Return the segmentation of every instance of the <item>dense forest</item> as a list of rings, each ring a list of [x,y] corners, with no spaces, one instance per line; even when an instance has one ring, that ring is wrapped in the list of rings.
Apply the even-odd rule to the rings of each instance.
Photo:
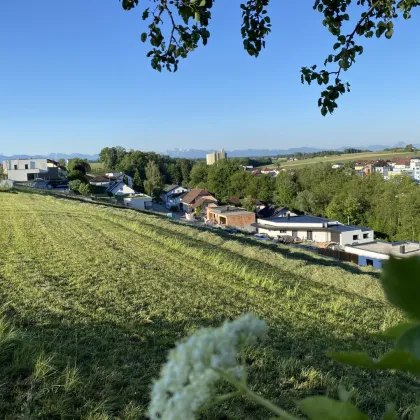
[[[133,176],[140,177],[143,183],[147,178],[146,169],[149,162],[154,162],[159,168],[162,184],[181,184],[185,186],[206,188],[211,192],[223,203],[228,203],[230,197],[242,198],[244,207],[251,208],[253,200],[259,200],[265,203],[286,206],[299,212],[332,218],[347,223],[369,227],[377,231],[377,236],[390,240],[420,240],[420,192],[419,185],[406,176],[397,176],[386,182],[380,174],[365,176],[354,174],[351,163],[347,163],[344,168],[333,169],[329,163],[321,163],[282,172],[276,178],[269,175],[254,175],[244,170],[242,165],[252,164],[250,159],[231,159],[220,161],[214,165],[208,167],[204,161],[172,158],[152,153],[137,151],[126,151],[122,148],[106,148],[101,151],[100,158],[107,169],[118,170]]]

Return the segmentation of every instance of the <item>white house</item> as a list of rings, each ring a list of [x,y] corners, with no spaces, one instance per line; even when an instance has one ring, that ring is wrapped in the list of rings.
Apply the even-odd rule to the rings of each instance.
[[[356,245],[349,245],[345,247],[345,251],[352,254],[358,255],[358,264],[361,266],[371,266],[378,269],[382,267],[383,262],[389,259],[391,255],[398,258],[404,258],[412,256],[420,256],[420,243],[407,241],[391,243],[380,241],[373,241],[369,243]]]
[[[305,240],[316,242],[332,242],[337,243],[342,247],[348,244],[365,243],[374,241],[374,233],[371,229],[349,225],[344,225],[337,221],[327,219],[318,217],[304,215],[302,216],[275,217],[268,219],[259,219],[255,226],[257,227],[258,233],[265,234],[273,238],[277,238],[283,236],[290,236]]]
[[[178,185],[168,185],[163,191],[162,195],[162,199],[164,202],[166,207],[169,209],[174,206],[178,207],[179,209],[181,206],[181,196],[188,191],[190,191],[188,189]]]
[[[333,164],[332,167],[333,169],[337,169],[345,167],[344,166],[344,164],[342,163],[335,163],[337,164]]]
[[[121,181],[122,182],[114,182],[110,185],[106,191],[106,192],[110,193],[115,196],[116,195],[130,195],[135,194],[135,191],[130,187],[128,185]]]
[[[372,169],[373,172],[381,174],[385,180],[389,180],[392,175],[391,176],[391,172],[393,172],[393,167],[391,166],[374,166]]]
[[[413,179],[417,181],[420,181],[420,158],[419,158],[415,157],[417,158],[412,158],[410,161],[410,168],[413,172]]]
[[[22,159],[4,160],[3,165],[4,173],[8,175],[8,180],[21,182],[34,181],[35,179],[54,180],[64,179],[66,172],[58,163],[50,159],[42,158],[35,159]]]
[[[148,196],[144,194],[137,194],[123,199],[125,206],[139,210],[151,210],[152,208],[152,197]]]

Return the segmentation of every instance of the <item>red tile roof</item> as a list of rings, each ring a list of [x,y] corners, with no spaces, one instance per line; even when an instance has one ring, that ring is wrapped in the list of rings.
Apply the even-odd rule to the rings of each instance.
[[[193,204],[200,196],[209,195],[209,193],[206,189],[195,188],[185,194],[182,198],[182,202],[186,204]]]

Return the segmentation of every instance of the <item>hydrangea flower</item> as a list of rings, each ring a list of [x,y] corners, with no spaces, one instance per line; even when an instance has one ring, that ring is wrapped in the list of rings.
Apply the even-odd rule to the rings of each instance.
[[[257,340],[265,335],[267,327],[265,321],[259,319],[252,314],[247,314],[232,322],[225,322],[220,328],[204,328],[195,333],[169,352],[167,363],[163,366],[159,379],[154,382],[149,409],[149,417],[153,420],[191,420],[195,418],[195,414],[212,395],[212,388],[218,380],[219,376],[214,369],[219,369],[233,374],[240,379],[244,373],[244,369],[239,365],[237,357],[239,348],[243,345],[248,346],[254,344]]]

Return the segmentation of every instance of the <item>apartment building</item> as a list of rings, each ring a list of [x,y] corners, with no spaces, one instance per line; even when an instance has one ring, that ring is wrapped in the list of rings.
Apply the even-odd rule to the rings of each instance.
[[[212,165],[219,161],[219,160],[223,160],[227,159],[227,154],[223,148],[222,148],[220,152],[213,152],[211,153],[206,155],[206,161],[207,165]]]

